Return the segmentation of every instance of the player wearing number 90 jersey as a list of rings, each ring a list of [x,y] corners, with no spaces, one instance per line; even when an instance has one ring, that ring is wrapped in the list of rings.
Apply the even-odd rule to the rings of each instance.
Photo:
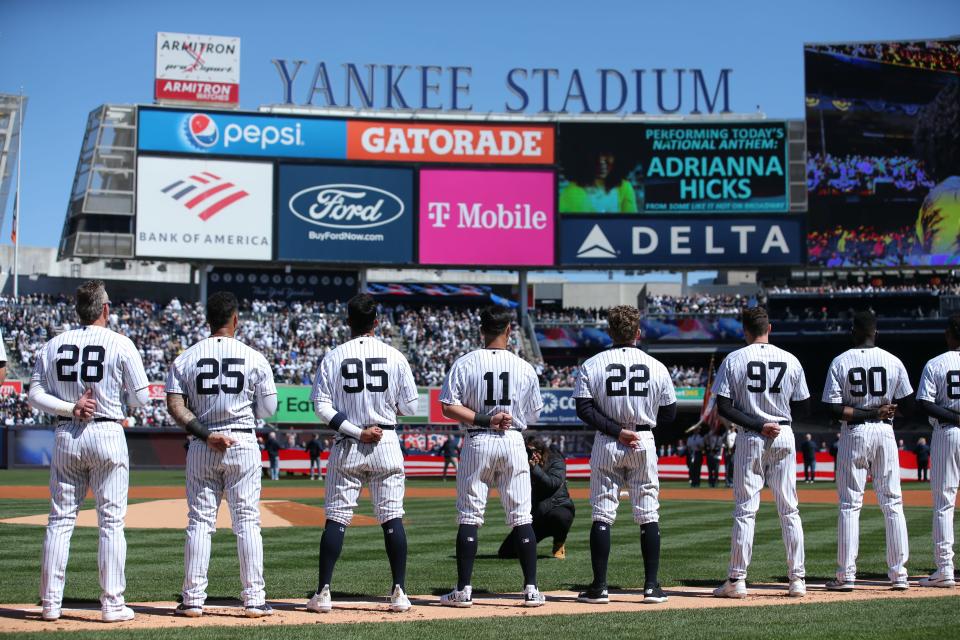
[[[614,343],[611,348],[585,361],[581,367],[574,392],[578,416],[589,426],[597,429],[590,460],[590,500],[592,507],[592,524],[590,542],[594,578],[589,588],[578,596],[579,601],[591,603],[608,603],[607,570],[610,547],[610,530],[616,518],[621,488],[626,487],[632,502],[634,519],[640,527],[641,550],[645,568],[644,603],[660,603],[668,600],[657,581],[660,549],[659,508],[659,486],[656,451],[653,430],[658,424],[670,424],[676,417],[676,399],[673,382],[665,365],[635,346],[640,337],[640,312],[633,306],[615,306],[607,314],[609,334]]]
[[[762,307],[743,310],[742,321],[747,346],[729,354],[721,364],[713,386],[719,415],[739,427],[735,457],[734,492],[735,506],[728,580],[713,592],[716,597],[743,598],[746,594],[745,580],[752,555],[756,516],[760,503],[760,493],[765,480],[774,494],[787,556],[790,597],[803,597],[806,593],[803,536],[796,489],[796,461],[795,438],[791,425],[793,416],[807,412],[809,393],[803,370],[795,356],[769,343],[770,326],[767,313]]]
[[[172,417],[195,437],[188,449],[186,474],[188,506],[188,520],[185,545],[185,571],[181,603],[175,613],[189,617],[200,617],[206,597],[207,574],[216,519],[222,497],[226,495],[237,543],[242,585],[241,597],[247,617],[259,617],[272,614],[272,608],[266,604],[259,506],[262,470],[261,457],[255,434],[256,418],[270,417],[277,409],[277,393],[271,369],[263,355],[234,338],[239,323],[237,299],[230,292],[219,292],[209,297],[205,311],[212,335],[189,348],[176,358],[168,374],[166,387],[168,408]]]
[[[906,412],[913,392],[906,370],[900,359],[875,345],[877,332],[876,317],[870,312],[857,312],[854,317],[852,331],[855,347],[837,356],[828,371],[822,398],[836,419],[843,421],[836,463],[836,481],[839,498],[838,541],[838,563],[836,579],[827,583],[828,590],[849,591],[854,588],[859,540],[859,521],[867,476],[872,475],[876,495],[883,512],[886,531],[888,574],[894,590],[908,589],[906,565],[909,553],[906,523],[903,512],[898,449],[893,428],[893,418],[898,406]]]
[[[396,428],[397,415],[411,415],[416,411],[419,395],[409,363],[399,351],[377,339],[373,334],[377,325],[377,302],[368,294],[359,294],[348,301],[347,310],[352,339],[325,354],[317,372],[312,397],[317,415],[339,433],[332,448],[327,467],[325,505],[327,523],[321,540],[318,589],[306,607],[315,612],[329,612],[332,607],[330,588],[334,567],[342,549],[345,531],[351,521],[363,483],[369,483],[374,513],[381,525],[392,575],[390,610],[405,611],[411,606],[404,592],[407,549],[407,542],[402,519],[405,477],[403,457]]]
[[[102,281],[90,281],[77,288],[76,309],[82,328],[64,332],[47,343],[38,355],[29,390],[30,405],[61,418],[56,430],[50,480],[51,507],[44,545],[41,581],[42,618],[55,621],[60,615],[70,540],[79,510],[89,487],[95,496],[100,527],[100,541],[98,552],[103,620],[109,622],[132,619],[134,615],[124,604],[126,546],[123,527],[127,504],[129,465],[127,446],[121,423],[124,417],[122,393],[125,387],[130,404],[143,405],[148,401],[148,383],[139,352],[128,338],[105,328],[109,312],[109,301]]]

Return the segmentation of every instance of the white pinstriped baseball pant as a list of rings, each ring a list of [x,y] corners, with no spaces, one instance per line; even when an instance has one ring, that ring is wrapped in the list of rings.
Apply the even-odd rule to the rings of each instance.
[[[233,531],[236,535],[242,588],[241,597],[245,607],[258,606],[265,602],[265,586],[263,574],[263,555],[259,506],[262,468],[260,451],[254,433],[243,433],[227,430],[228,435],[238,441],[224,452],[213,451],[204,441],[197,439],[191,441],[187,459],[187,475],[188,522],[186,533],[184,563],[183,604],[201,607],[207,598],[208,575],[212,537],[216,530],[216,517],[224,494],[231,513]]]
[[[728,576],[733,580],[745,579],[752,556],[756,517],[760,504],[760,495],[765,477],[773,493],[779,516],[787,560],[789,579],[803,578],[805,574],[804,536],[798,506],[796,487],[796,457],[794,435],[790,426],[782,425],[780,433],[774,440],[755,432],[744,429],[738,431],[734,459],[734,492],[735,504],[731,546],[731,556]]]
[[[78,513],[89,488],[94,493],[99,525],[98,561],[102,610],[117,611],[124,607],[126,543],[123,529],[127,505],[129,474],[128,449],[122,427],[116,422],[63,423],[56,430],[50,481],[51,505],[43,548],[41,579],[41,598],[44,609],[59,609],[62,603],[70,544]]]
[[[888,575],[892,581],[907,579],[906,565],[909,555],[909,544],[902,502],[899,457],[893,426],[883,423],[866,423],[854,427],[842,426],[838,451],[836,475],[839,499],[837,579],[849,581],[855,580],[859,541],[859,521],[868,472],[872,476],[874,489],[884,517],[886,536]]]
[[[460,466],[457,473],[457,507],[459,524],[482,526],[490,486],[497,487],[505,514],[505,522],[510,528],[532,523],[532,500],[529,462],[523,437],[520,432],[512,429],[504,432],[484,432],[467,435],[460,456]]]
[[[405,476],[403,456],[396,430],[384,430],[381,440],[377,443],[364,444],[353,438],[344,436],[338,438],[331,451],[327,466],[325,509],[326,518],[348,526],[351,522],[364,482],[368,483],[375,516],[380,524],[404,516],[403,502],[405,491]]]
[[[960,427],[934,427],[931,443],[931,463],[930,476],[934,507],[933,514],[933,536],[935,561],[938,568],[946,575],[952,576],[954,571],[954,517],[955,505],[960,479]]]
[[[605,434],[596,433],[590,459],[590,501],[592,508],[592,520],[613,525],[616,519],[621,487],[626,486],[632,503],[634,521],[640,525],[659,521],[659,484],[655,443],[652,432],[644,431],[638,433],[641,448],[634,449]]]

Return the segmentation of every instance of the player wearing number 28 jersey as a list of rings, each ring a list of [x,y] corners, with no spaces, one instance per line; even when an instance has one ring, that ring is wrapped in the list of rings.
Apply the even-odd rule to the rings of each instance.
[[[719,368],[713,388],[719,415],[739,427],[735,452],[734,494],[735,504],[728,580],[714,591],[716,597],[742,598],[747,594],[745,580],[752,555],[756,516],[760,503],[760,493],[765,481],[773,492],[779,516],[787,557],[790,596],[801,597],[806,595],[803,532],[796,489],[796,462],[795,439],[791,424],[794,416],[807,413],[809,393],[803,370],[795,356],[769,343],[770,326],[767,312],[761,308],[744,309],[742,320],[747,346],[728,354]]]
[[[403,457],[396,428],[397,415],[411,415],[416,411],[419,395],[409,363],[399,351],[377,339],[374,334],[377,323],[377,302],[368,294],[360,294],[348,301],[347,310],[352,339],[325,354],[317,372],[312,397],[317,415],[338,433],[328,461],[325,499],[326,523],[320,546],[318,589],[306,607],[315,612],[329,612],[332,607],[330,588],[334,567],[342,549],[346,529],[349,525],[363,484],[368,482],[375,514],[382,528],[392,575],[390,610],[407,611],[411,605],[404,592],[407,550],[407,542],[402,518],[405,478]]]
[[[893,428],[893,419],[899,405],[902,411],[908,412],[913,391],[903,364],[897,357],[875,346],[877,332],[875,316],[870,312],[858,312],[853,318],[853,335],[855,347],[837,356],[832,363],[827,375],[822,398],[836,419],[843,422],[836,462],[836,481],[839,498],[838,543],[838,563],[836,579],[827,583],[828,590],[849,591],[854,587],[859,540],[859,521],[867,476],[872,475],[875,492],[884,515],[886,534],[888,575],[894,590],[907,590],[908,539],[901,494],[899,455]]]
[[[176,614],[199,618],[206,598],[207,574],[216,519],[222,497],[226,495],[237,543],[242,585],[241,597],[247,617],[260,617],[272,614],[272,608],[266,603],[263,573],[263,556],[259,508],[262,468],[261,457],[255,434],[256,419],[271,416],[277,409],[277,392],[270,366],[262,354],[234,338],[239,323],[237,301],[232,293],[220,292],[209,297],[205,311],[212,335],[189,348],[176,358],[168,374],[166,388],[168,409],[172,417],[195,437],[188,449],[186,470],[188,513],[185,548],[185,571],[181,603]]]
[[[112,622],[132,619],[135,615],[124,603],[126,542],[123,529],[127,503],[129,472],[128,452],[121,422],[124,417],[123,390],[127,391],[129,404],[142,405],[148,401],[148,382],[139,352],[129,339],[106,328],[110,302],[102,282],[92,280],[77,289],[76,308],[82,328],[63,332],[44,346],[37,358],[29,392],[30,405],[60,418],[56,431],[50,481],[51,507],[44,545],[41,580],[42,618],[55,621],[60,616],[70,541],[79,509],[89,488],[95,497],[100,528],[98,555],[103,621]]]

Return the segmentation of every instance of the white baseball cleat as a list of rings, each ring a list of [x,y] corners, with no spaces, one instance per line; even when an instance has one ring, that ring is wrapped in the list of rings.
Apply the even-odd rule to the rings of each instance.
[[[324,585],[323,589],[319,592],[315,593],[307,603],[306,608],[311,611],[321,613],[326,613],[331,611],[332,607],[332,600],[329,585]]]
[[[45,621],[54,621],[58,620],[61,616],[61,609],[58,607],[46,607],[42,609],[41,618]]]
[[[389,611],[400,612],[404,612],[410,609],[412,606],[409,599],[402,588],[396,584],[390,598],[391,601],[389,607]]]
[[[891,581],[891,589],[895,591],[905,591],[909,589],[909,584],[907,578],[902,578],[895,580]]]
[[[919,585],[923,587],[948,588],[952,588],[956,586],[954,575],[952,570],[948,571],[938,570],[926,578],[921,578],[918,582]]]
[[[745,585],[745,581],[741,579],[739,580],[728,579],[720,586],[713,590],[713,597],[741,599],[747,597],[748,593]]]
[[[194,618],[201,617],[203,613],[203,607],[200,605],[189,605],[181,603],[176,608],[174,611],[174,615]]]
[[[253,618],[257,618],[269,616],[275,614],[273,609],[269,604],[265,603],[260,605],[253,605],[245,607],[245,616]]]
[[[523,606],[528,607],[539,607],[544,605],[546,600],[545,597],[538,589],[535,585],[526,585],[524,591],[524,601]]]
[[[807,592],[804,578],[796,578],[791,580],[789,585],[788,594],[791,597],[804,597]]]
[[[440,597],[440,604],[444,606],[463,608],[472,607],[472,587],[468,584],[462,591],[455,589],[449,593],[445,594]]]
[[[120,610],[114,611],[102,611],[102,621],[108,623],[127,621],[134,619],[135,615],[134,611],[128,607],[124,606]]]

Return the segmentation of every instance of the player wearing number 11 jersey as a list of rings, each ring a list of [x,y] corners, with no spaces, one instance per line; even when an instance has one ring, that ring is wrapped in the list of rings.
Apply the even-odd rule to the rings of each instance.
[[[186,473],[188,510],[185,549],[185,571],[181,603],[176,610],[177,615],[196,617],[202,615],[208,581],[207,574],[216,519],[222,497],[226,495],[237,543],[242,585],[241,597],[247,617],[260,617],[272,614],[272,608],[266,604],[259,506],[262,469],[261,456],[255,434],[256,418],[265,418],[276,412],[277,392],[270,366],[262,354],[234,338],[239,323],[237,298],[231,293],[220,292],[208,297],[206,315],[212,335],[192,346],[175,359],[168,374],[166,387],[168,411],[177,422],[195,437],[188,448]]]

